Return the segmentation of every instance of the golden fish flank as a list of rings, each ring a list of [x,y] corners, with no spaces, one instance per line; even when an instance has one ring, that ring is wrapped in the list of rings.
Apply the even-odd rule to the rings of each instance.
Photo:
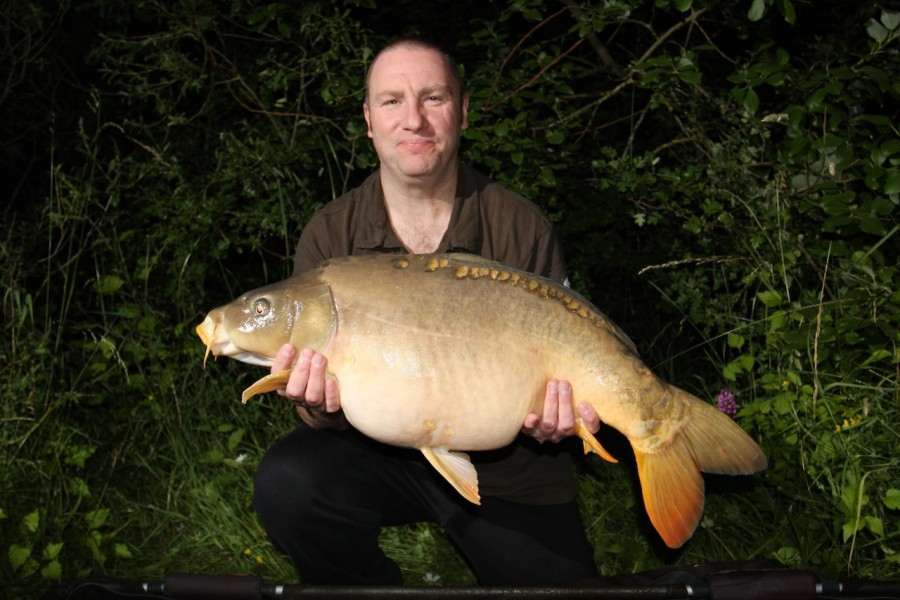
[[[343,410],[350,423],[364,434],[385,443],[416,448],[465,498],[479,503],[477,473],[464,452],[500,448],[514,441],[527,414],[541,410],[546,383],[551,377],[570,381],[578,400],[590,402],[603,422],[624,434],[634,450],[645,508],[661,537],[671,548],[681,546],[692,534],[702,514],[704,489],[701,471],[726,474],[749,474],[764,468],[767,460],[757,445],[735,422],[711,405],[659,379],[642,363],[630,339],[587,300],[557,283],[470,255],[379,255],[328,260],[318,268],[248,294],[211,312],[197,330],[209,353],[269,366],[279,347],[286,342],[315,349],[328,357],[329,374],[339,381]],[[244,391],[243,399],[284,386],[289,371],[265,376]],[[616,461],[580,421],[575,429],[586,449]]]

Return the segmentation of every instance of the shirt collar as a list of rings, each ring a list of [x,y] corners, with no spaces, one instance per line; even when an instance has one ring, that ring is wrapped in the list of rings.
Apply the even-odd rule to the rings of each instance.
[[[437,250],[439,252],[452,252],[461,251],[477,254],[481,249],[482,230],[480,204],[480,187],[474,169],[464,164],[460,164],[453,210],[447,230]],[[363,183],[358,190],[361,194],[360,209],[357,213],[355,247],[365,252],[381,251],[390,252],[403,251],[403,246],[390,224],[386,209],[380,178],[380,171],[375,171]]]

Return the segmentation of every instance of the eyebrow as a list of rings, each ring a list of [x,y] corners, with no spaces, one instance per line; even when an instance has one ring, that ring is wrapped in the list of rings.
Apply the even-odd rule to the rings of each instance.
[[[417,92],[417,96],[428,96],[438,94],[445,94],[451,97],[454,97],[452,86],[443,84],[439,85],[426,86]],[[391,98],[400,97],[406,94],[404,90],[387,88],[374,95],[374,99],[378,100],[384,98]]]

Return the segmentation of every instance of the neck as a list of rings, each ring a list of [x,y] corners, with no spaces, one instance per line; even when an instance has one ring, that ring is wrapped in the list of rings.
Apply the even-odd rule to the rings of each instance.
[[[392,226],[399,239],[411,253],[430,253],[436,251],[449,225],[456,193],[457,175],[455,167],[451,177],[445,177],[440,181],[431,181],[408,185],[393,185],[382,178],[386,209]]]
[[[458,161],[453,161],[439,172],[419,177],[399,175],[382,167],[380,174],[381,184],[387,202],[407,202],[416,206],[420,201],[447,200],[451,202],[455,198],[459,165]]]

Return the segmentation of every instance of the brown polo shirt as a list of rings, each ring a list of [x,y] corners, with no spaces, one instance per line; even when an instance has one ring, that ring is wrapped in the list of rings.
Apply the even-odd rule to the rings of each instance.
[[[549,221],[536,205],[492,181],[467,165],[460,165],[455,202],[448,228],[436,252],[467,252],[497,261],[508,266],[544,276],[561,282],[565,281],[565,265],[557,237]],[[325,259],[350,255],[407,252],[389,223],[378,170],[357,188],[330,202],[312,217],[301,234],[296,253],[295,272],[313,268]],[[482,494],[530,504],[553,504],[571,501],[576,493],[570,457],[558,444],[539,444],[521,434],[511,446],[495,451],[470,453],[479,473],[479,486]]]

